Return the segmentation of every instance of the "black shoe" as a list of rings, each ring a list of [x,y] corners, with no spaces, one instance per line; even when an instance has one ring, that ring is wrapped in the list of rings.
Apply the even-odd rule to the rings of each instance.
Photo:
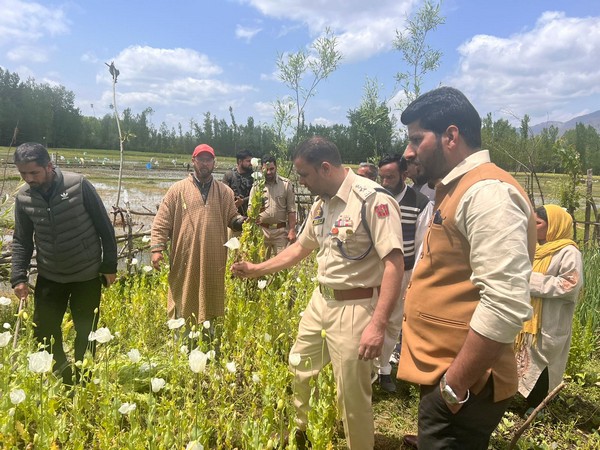
[[[388,393],[395,393],[396,391],[396,386],[390,374],[385,375],[381,374],[379,376],[379,384],[382,390]]]
[[[306,431],[298,429],[295,431],[294,438],[295,442],[298,449],[298,450],[302,450],[310,448],[312,448],[312,444],[308,438]]]

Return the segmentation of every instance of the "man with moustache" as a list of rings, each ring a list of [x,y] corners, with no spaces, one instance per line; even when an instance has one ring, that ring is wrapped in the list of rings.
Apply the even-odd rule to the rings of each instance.
[[[15,295],[20,299],[25,299],[29,296],[28,271],[34,248],[36,252],[37,277],[34,295],[34,337],[53,355],[54,363],[53,370],[68,385],[79,380],[79,371],[74,373],[63,349],[62,322],[66,310],[69,305],[76,333],[74,348],[75,361],[82,361],[87,350],[94,356],[96,343],[87,341],[90,332],[95,331],[98,323],[102,284],[107,286],[115,282],[117,267],[117,248],[114,230],[102,201],[91,183],[79,174],[62,171],[51,162],[47,149],[42,144],[29,142],[21,145],[15,151],[14,162],[25,184],[17,193],[15,200],[15,223],[12,246],[12,261],[11,282]]]
[[[433,220],[424,239],[423,252],[415,269],[405,297],[402,347],[397,377],[421,385],[418,419],[418,447],[424,449],[487,449],[491,434],[501,419],[518,385],[513,343],[523,324],[531,315],[529,283],[536,240],[536,233],[533,209],[524,190],[513,177],[490,162],[488,150],[481,150],[481,118],[462,92],[450,87],[442,87],[424,94],[411,103],[402,114],[401,120],[408,128],[408,144],[404,155],[409,162],[418,158],[427,181],[437,180]]]
[[[192,156],[193,171],[187,178],[175,183],[167,192],[154,219],[151,232],[152,266],[158,270],[164,258],[163,254],[170,241],[170,263],[168,301],[167,307],[169,319],[185,318],[190,326],[224,314],[224,283],[227,249],[224,245],[227,240],[227,227],[240,231],[245,218],[237,213],[233,191],[226,185],[214,179],[212,175],[215,165],[215,154],[213,148],[206,144],[200,144],[194,150]]]
[[[232,273],[237,276],[255,278],[291,267],[317,249],[318,277],[319,285],[314,291],[300,322],[298,336],[290,353],[300,355],[300,364],[289,366],[296,379],[293,384],[298,429],[294,437],[299,448],[304,448],[308,445],[306,432],[311,388],[310,382],[327,363],[332,363],[337,389],[338,403],[343,420],[348,447],[354,449],[372,449],[374,445],[374,425],[371,401],[371,378],[372,360],[380,355],[388,320],[399,295],[398,279],[402,278],[403,266],[399,204],[375,182],[359,176],[342,166],[340,153],[334,144],[322,137],[316,136],[301,143],[294,154],[293,161],[301,183],[318,197],[311,209],[306,224],[297,241],[272,258],[259,264],[240,262],[232,265]]]
[[[420,247],[432,214],[432,205],[428,198],[405,183],[407,175],[407,161],[399,154],[387,154],[378,163],[379,168],[380,184],[389,191],[399,203],[401,212],[402,234],[403,239],[404,271],[400,294],[387,328],[386,337],[381,356],[377,360],[380,387],[390,394],[397,390],[391,376],[390,358],[395,350],[394,363],[398,363],[398,349],[394,348],[398,341],[402,325],[403,303],[403,297],[414,267],[417,253]]]
[[[249,196],[254,180],[252,176],[253,171],[252,164],[252,153],[248,150],[241,150],[236,155],[236,167],[231,170],[226,171],[223,177],[223,182],[233,190],[235,197],[235,205],[238,209],[239,214],[245,216],[247,215]]]
[[[270,154],[262,158],[262,168],[265,178],[265,183],[261,199],[261,207],[257,222],[262,229],[264,236],[264,243],[266,247],[266,258],[277,255],[289,244],[296,240],[296,210],[294,188],[292,183],[286,178],[279,176],[277,172],[277,162],[275,157]],[[254,185],[250,193],[251,203],[255,190]]]
[[[407,165],[407,177],[411,179],[413,183],[412,187],[415,191],[420,192],[426,196],[431,202],[435,202],[435,182],[427,181],[423,174],[423,170],[417,159],[409,161]]]

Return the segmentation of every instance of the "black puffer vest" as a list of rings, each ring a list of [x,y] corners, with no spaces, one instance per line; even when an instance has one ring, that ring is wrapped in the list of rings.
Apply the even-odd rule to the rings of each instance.
[[[102,254],[100,239],[89,215],[85,209],[82,192],[83,175],[67,172],[63,174],[57,167],[54,191],[49,201],[46,201],[38,191],[25,187],[18,192],[17,197],[23,210],[33,221],[38,275],[53,281],[63,283],[85,281],[98,277]]]

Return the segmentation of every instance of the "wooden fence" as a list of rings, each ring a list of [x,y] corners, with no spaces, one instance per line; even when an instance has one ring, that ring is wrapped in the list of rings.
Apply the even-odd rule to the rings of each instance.
[[[574,221],[574,240],[583,242],[584,245],[589,245],[591,244],[600,245],[600,217],[593,195],[593,174],[592,169],[587,169],[586,186],[586,194],[585,215],[583,221]],[[583,228],[583,238],[578,238],[578,229],[582,226]]]

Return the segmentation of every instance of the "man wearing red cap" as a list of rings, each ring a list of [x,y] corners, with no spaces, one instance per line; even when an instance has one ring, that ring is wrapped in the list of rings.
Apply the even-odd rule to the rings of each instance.
[[[155,269],[159,269],[168,240],[171,240],[168,304],[168,318],[179,318],[192,319],[192,324],[205,321],[224,314],[224,280],[227,252],[225,245],[227,238],[227,227],[240,231],[245,217],[238,214],[232,190],[224,184],[215,180],[212,175],[215,165],[215,154],[213,148],[205,144],[200,144],[195,149],[192,156],[193,172],[187,178],[175,183],[167,192],[153,221],[151,237],[152,263]]]

